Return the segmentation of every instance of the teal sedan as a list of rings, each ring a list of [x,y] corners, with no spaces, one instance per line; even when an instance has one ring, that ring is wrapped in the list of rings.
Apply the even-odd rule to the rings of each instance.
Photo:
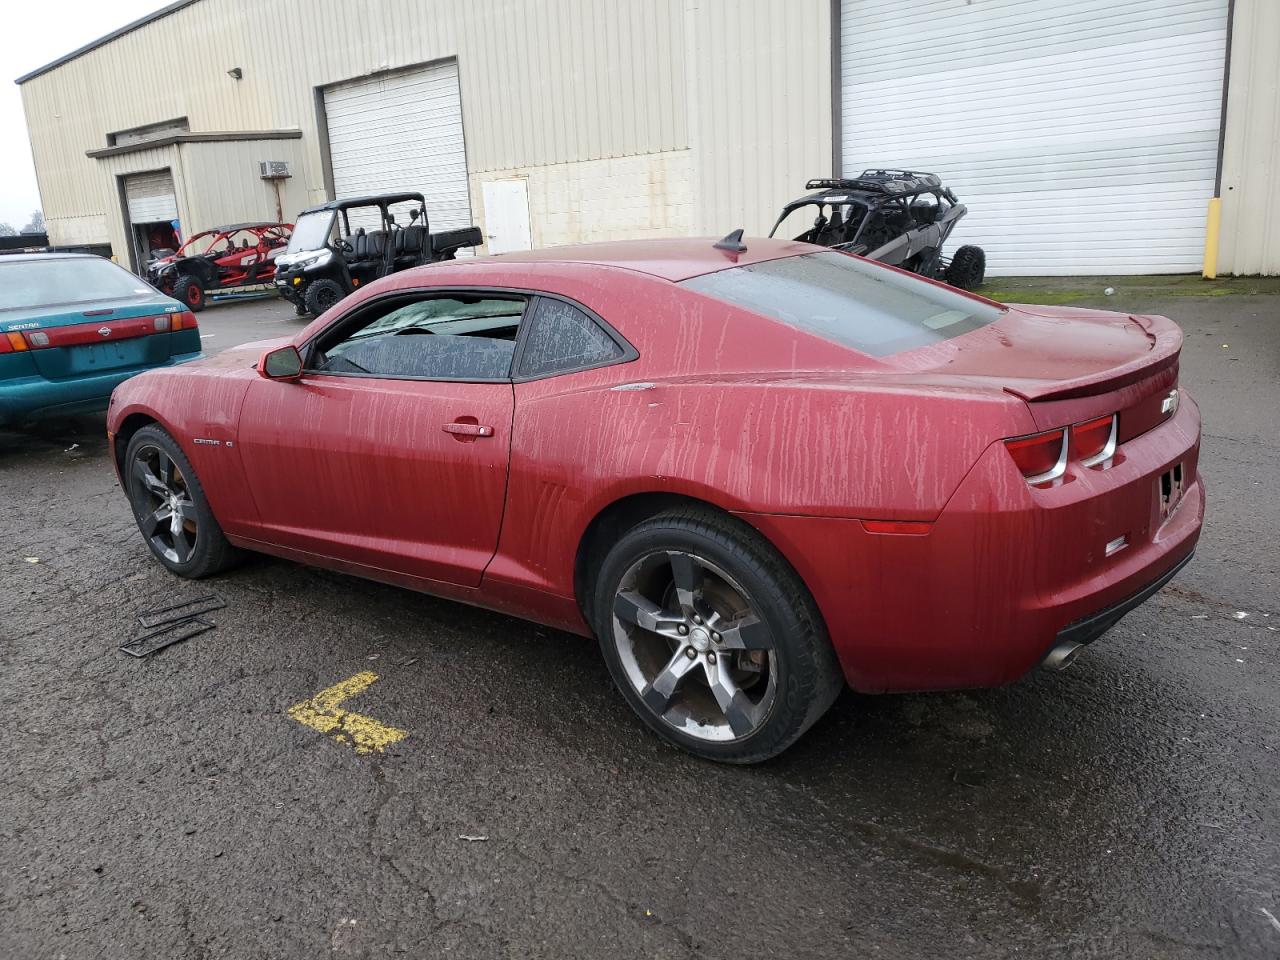
[[[101,257],[70,254],[32,254],[0,257],[0,425],[54,416],[90,413],[105,409],[114,388],[125,379],[148,369],[195,360],[203,354],[196,318],[182,303],[162,294],[128,271]]]

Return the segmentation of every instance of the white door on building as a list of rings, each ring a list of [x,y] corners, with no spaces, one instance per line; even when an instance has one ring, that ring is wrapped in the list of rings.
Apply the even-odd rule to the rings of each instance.
[[[974,242],[987,250],[988,273],[1010,275],[1120,274],[1191,272],[1201,268],[1207,202],[1214,192],[1226,35],[1227,0],[998,0],[934,2],[928,15],[903,18],[898,0],[842,0],[840,31],[842,173],[851,176],[868,167],[900,167],[938,173],[970,209],[948,246]]]
[[[323,91],[335,194],[338,199],[403,190],[423,193],[433,231],[472,225],[457,64],[447,63],[374,76],[334,86]]]
[[[504,179],[485,181],[483,185],[483,195],[486,251],[491,254],[532,249],[527,183],[525,178]]]

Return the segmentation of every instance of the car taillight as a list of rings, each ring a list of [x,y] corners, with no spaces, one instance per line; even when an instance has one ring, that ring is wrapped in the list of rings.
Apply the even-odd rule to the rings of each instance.
[[[1114,456],[1116,445],[1116,415],[1112,414],[1077,424],[1072,427],[1072,440],[1075,454],[1080,458],[1082,465],[1089,467],[1097,466],[1106,462]]]
[[[0,338],[0,353],[9,353],[13,352],[24,351],[28,349],[27,344],[21,333],[9,333]]]
[[[171,323],[170,330],[177,331],[187,329],[198,329],[198,322],[193,312],[186,311],[177,314],[171,315]]]
[[[1006,440],[1005,446],[1018,468],[1030,485],[1048,484],[1064,475],[1067,461],[1067,440],[1065,428],[1038,434]]]

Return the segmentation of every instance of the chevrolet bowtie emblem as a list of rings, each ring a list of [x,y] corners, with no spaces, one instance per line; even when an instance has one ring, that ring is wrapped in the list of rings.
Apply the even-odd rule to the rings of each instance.
[[[111,332],[111,328],[107,326],[104,326],[99,328],[97,332],[104,338],[110,336]]]

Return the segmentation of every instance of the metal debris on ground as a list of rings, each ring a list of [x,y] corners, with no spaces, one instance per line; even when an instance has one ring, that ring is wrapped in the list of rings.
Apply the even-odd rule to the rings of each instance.
[[[197,617],[190,617],[185,619],[169,623],[141,637],[121,645],[119,649],[125,653],[136,658],[144,658],[178,642],[184,641],[214,628],[215,624],[210,621]]]
[[[215,594],[209,594],[182,603],[143,612],[138,617],[140,625],[146,628],[156,627],[165,624],[174,623],[193,618],[205,613],[225,607],[227,602]]]
[[[459,839],[470,842],[481,842],[488,841],[489,837],[485,835],[460,835]]]
[[[180,603],[142,612],[137,618],[141,626],[151,632],[122,644],[119,648],[122,652],[137,658],[144,658],[174,644],[178,643],[215,628],[217,624],[205,619],[201,615],[227,606],[225,600],[215,594],[208,594]]]
[[[41,562],[38,557],[23,557],[24,561],[30,564],[37,564]]]

